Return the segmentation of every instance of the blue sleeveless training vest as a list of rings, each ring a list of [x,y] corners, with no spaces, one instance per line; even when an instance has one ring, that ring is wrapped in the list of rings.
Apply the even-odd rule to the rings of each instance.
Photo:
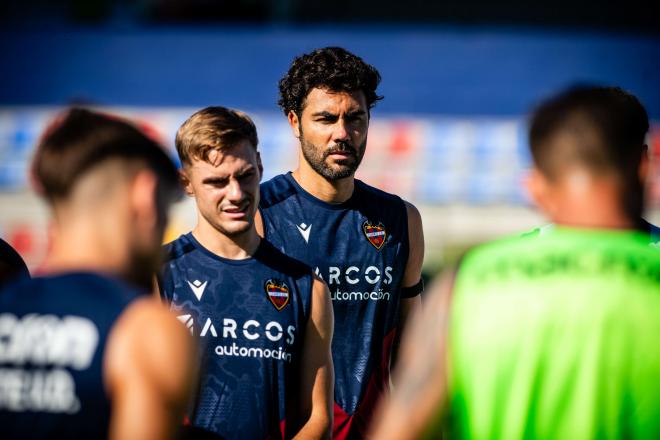
[[[227,439],[252,439],[281,438],[286,427],[287,403],[295,403],[300,375],[301,348],[309,313],[313,278],[311,268],[280,253],[263,239],[253,258],[242,260],[225,259],[204,248],[189,232],[166,246],[166,259],[159,284],[162,296],[199,343],[201,357],[200,388],[190,415],[191,426],[216,433]]]
[[[266,238],[284,253],[309,265],[328,283],[335,315],[335,330],[332,347],[335,375],[335,405],[334,438],[360,437],[364,435],[377,400],[388,387],[391,349],[397,327],[401,293],[401,284],[409,253],[407,213],[404,202],[398,197],[384,192],[356,180],[354,192],[349,200],[340,204],[325,203],[304,191],[289,173],[275,177],[261,185],[260,211],[263,219]]]
[[[127,306],[142,293],[138,290],[112,278],[92,273],[81,272],[17,281],[0,292],[0,438],[54,438],[107,438],[111,407],[103,381],[103,358],[108,336],[117,319]]]

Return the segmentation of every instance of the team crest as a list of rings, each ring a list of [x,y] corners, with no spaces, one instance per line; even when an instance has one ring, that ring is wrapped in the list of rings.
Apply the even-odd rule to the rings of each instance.
[[[276,280],[270,279],[265,282],[265,289],[269,299],[278,311],[280,311],[289,303],[290,295],[290,291],[288,286],[283,282]]]
[[[384,225],[380,222],[376,225],[372,224],[372,222],[368,220],[363,223],[362,228],[364,233],[369,242],[378,250],[380,250],[386,241],[387,235]]]

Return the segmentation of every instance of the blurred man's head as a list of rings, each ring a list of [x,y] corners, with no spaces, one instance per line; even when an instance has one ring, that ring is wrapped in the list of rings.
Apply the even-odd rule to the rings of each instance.
[[[336,47],[329,47],[315,50],[294,59],[289,70],[279,83],[280,98],[278,103],[287,117],[296,137],[300,140],[302,157],[316,173],[331,181],[353,176],[365,153],[370,110],[381,97],[377,95],[376,90],[380,80],[380,75],[374,67],[366,63],[360,58],[344,49]]]
[[[568,209],[576,212],[581,198],[583,206],[595,202],[603,202],[603,206],[610,206],[610,211],[617,209],[632,223],[636,223],[642,213],[644,202],[644,183],[647,165],[645,139],[649,126],[647,113],[637,98],[619,88],[609,87],[581,87],[571,89],[541,104],[532,117],[529,140],[535,168],[530,179],[530,191],[541,207],[555,222],[562,223]],[[601,212],[597,209],[590,214],[597,224]],[[583,221],[577,222],[588,227]]]
[[[69,226],[82,224],[81,219],[98,219],[98,227],[93,233],[100,237],[112,235],[114,239],[127,244],[123,257],[124,275],[132,281],[145,285],[150,284],[153,271],[157,266],[169,205],[178,198],[180,193],[176,168],[161,146],[148,138],[135,127],[119,119],[82,109],[74,108],[56,120],[46,132],[38,146],[33,160],[32,171],[37,189],[52,207],[59,230],[72,230]],[[80,234],[89,232],[80,230]]]
[[[185,191],[190,195],[195,197],[198,211],[198,221],[206,223],[221,234],[232,237],[251,231],[259,201],[259,184],[262,172],[261,160],[257,150],[258,140],[256,128],[253,122],[246,114],[239,111],[217,106],[204,108],[192,115],[178,130],[175,143],[183,168],[181,175]]]

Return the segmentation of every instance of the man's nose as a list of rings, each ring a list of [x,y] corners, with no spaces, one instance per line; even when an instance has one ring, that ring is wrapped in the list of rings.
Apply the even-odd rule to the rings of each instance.
[[[231,201],[238,201],[242,200],[243,196],[243,190],[240,183],[237,179],[231,179],[228,184],[227,193],[227,198]]]
[[[337,122],[334,127],[333,136],[333,141],[337,142],[341,141],[344,142],[349,140],[349,134],[346,123],[344,119],[340,118]]]

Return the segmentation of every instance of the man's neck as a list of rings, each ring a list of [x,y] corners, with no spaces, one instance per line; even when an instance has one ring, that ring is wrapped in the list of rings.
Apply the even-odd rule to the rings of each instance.
[[[292,176],[303,189],[315,197],[327,203],[342,203],[348,200],[352,196],[354,188],[354,176],[348,177],[334,181],[330,181],[317,173],[312,168],[300,165],[296,170],[292,172]]]
[[[246,232],[230,236],[226,235],[216,229],[205,221],[199,221],[192,232],[196,240],[213,253],[221,257],[234,260],[240,260],[252,257],[256,251],[260,243],[260,239],[253,224]]]
[[[92,221],[82,220],[74,221],[63,224],[53,224],[50,229],[50,248],[47,256],[40,270],[46,273],[55,273],[77,271],[87,271],[120,274],[124,269],[124,263],[128,258],[128,244],[121,239],[121,234],[117,234],[110,230],[102,234],[98,232],[104,230],[99,224]]]
[[[620,201],[621,197],[617,186],[607,181],[591,183],[587,191],[574,191],[569,188],[557,204],[557,208],[552,217],[553,222],[557,224],[571,227],[601,229],[636,229],[638,219],[631,219],[624,209]]]

